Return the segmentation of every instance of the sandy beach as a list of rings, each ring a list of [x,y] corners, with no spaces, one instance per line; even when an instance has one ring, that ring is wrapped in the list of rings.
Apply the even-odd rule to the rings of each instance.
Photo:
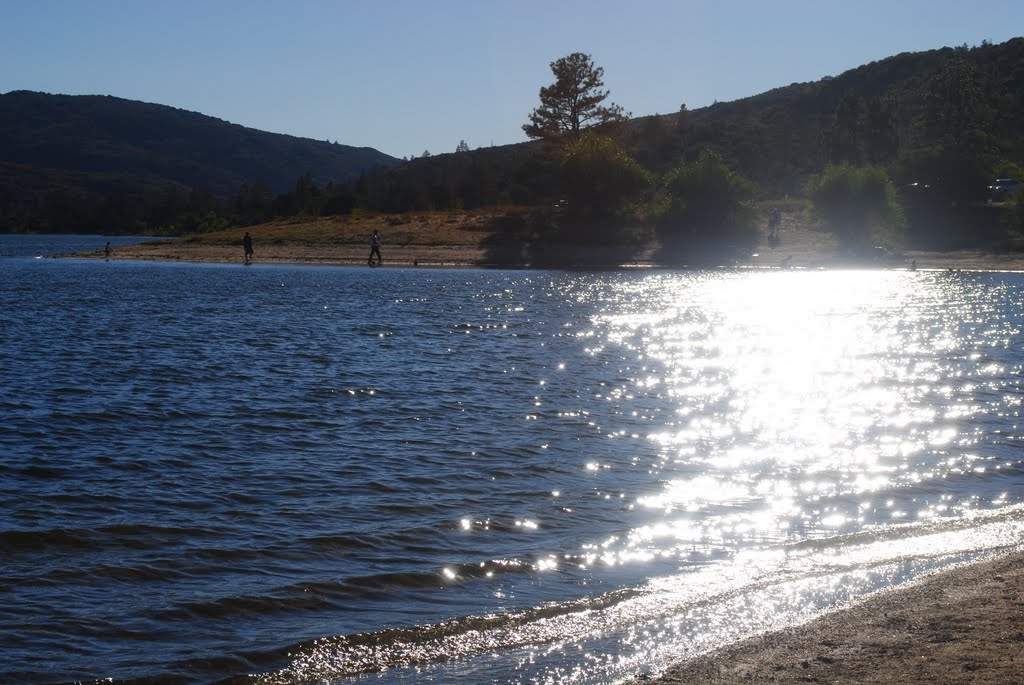
[[[240,263],[244,261],[241,247],[171,240],[120,247],[113,254],[114,259],[209,263]],[[368,248],[345,245],[290,243],[261,244],[256,242],[254,264],[366,265]],[[386,266],[473,266],[486,264],[483,250],[465,246],[386,246],[382,246]],[[102,257],[101,253],[96,255],[77,255]]]
[[[908,588],[878,593],[861,603],[825,615],[798,628],[765,634],[678,664],[656,678],[643,677],[633,682],[663,685],[749,683],[783,683],[890,684],[929,683],[990,685],[1024,683],[1024,553],[1017,552],[996,559],[957,567],[928,577]]]

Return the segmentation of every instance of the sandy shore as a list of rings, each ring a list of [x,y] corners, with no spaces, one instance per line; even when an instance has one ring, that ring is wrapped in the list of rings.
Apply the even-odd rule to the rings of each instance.
[[[736,263],[740,266],[758,268],[886,268],[909,269],[912,264],[918,269],[954,269],[980,271],[1024,271],[1024,254],[966,250],[947,252],[908,251],[901,254],[880,259],[851,259],[838,256],[833,252],[803,245],[783,245],[776,249],[762,248]],[[484,249],[468,246],[405,246],[384,246],[385,266],[438,266],[461,267],[488,266],[531,266],[529,262],[494,262]],[[209,263],[242,263],[241,249],[233,246],[171,241],[117,247],[113,259]],[[254,261],[259,264],[365,265],[367,250],[361,247],[285,243],[259,246]],[[655,250],[646,250],[626,260],[615,260],[615,249],[601,250],[590,247],[566,247],[560,249],[566,253],[561,261],[551,252],[548,257],[556,264],[637,267],[665,267],[654,255]],[[76,257],[103,258],[102,250],[97,251]]]
[[[850,608],[833,612],[800,627],[766,634],[678,664],[657,678],[643,677],[633,682],[663,685],[755,683],[823,683],[848,684],[970,683],[981,685],[1024,683],[1024,553],[1018,552],[998,559],[958,567],[930,576],[908,588],[880,593]]]
[[[735,259],[731,264],[749,268],[794,268],[803,269],[834,268],[955,269],[981,271],[1024,271],[1024,252],[999,252],[983,250],[963,250],[948,252],[909,251],[875,258],[854,258],[843,256],[830,235],[807,225],[797,216],[784,215],[779,242],[772,244],[763,235],[760,245]],[[382,239],[381,244],[385,266],[446,266],[450,267],[499,266],[521,267],[537,265],[529,255],[529,247],[510,246],[485,248],[486,235],[478,225],[465,225],[450,233],[460,242],[419,244],[405,240],[399,245],[389,239],[397,234],[397,228],[380,221]],[[368,244],[347,234],[344,241],[289,240],[278,224],[252,228],[255,239],[255,264],[274,264],[365,265],[369,250]],[[242,229],[233,229],[217,240],[183,238],[119,247],[114,252],[113,259],[221,263],[239,263],[243,261],[241,242]],[[540,254],[546,266],[599,267],[667,267],[657,241],[639,247],[545,244]],[[287,226],[289,231],[316,230],[317,223]],[[364,225],[346,227],[361,237],[373,223]],[[76,257],[104,258],[100,249]],[[469,231],[476,231],[471,242],[464,239]]]
[[[242,247],[226,245],[194,243],[175,240],[118,247],[113,254],[114,259],[209,263],[243,263]],[[343,245],[288,243],[262,245],[256,243],[254,264],[366,265],[368,248]],[[384,248],[385,266],[474,266],[486,263],[484,251],[477,248],[462,246],[391,246]],[[76,256],[95,257],[103,257],[102,253]]]

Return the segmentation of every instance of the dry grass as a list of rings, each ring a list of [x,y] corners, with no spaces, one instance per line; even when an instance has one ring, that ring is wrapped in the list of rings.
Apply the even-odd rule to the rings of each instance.
[[[374,230],[378,231],[382,244],[404,246],[477,246],[497,228],[496,223],[499,219],[523,210],[480,211],[414,212],[396,215],[374,214],[357,214],[348,216],[284,219],[245,228],[233,228],[222,231],[190,235],[182,240],[187,243],[214,245],[239,245],[245,232],[250,232],[256,242],[263,245],[299,244],[316,245],[367,245],[370,235]]]

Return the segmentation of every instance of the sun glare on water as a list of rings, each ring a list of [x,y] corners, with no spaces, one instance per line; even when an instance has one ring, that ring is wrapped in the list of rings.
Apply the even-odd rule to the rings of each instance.
[[[660,490],[639,495],[635,502],[659,518],[634,532],[621,556],[635,558],[640,549],[660,555],[733,548],[737,543],[780,542],[853,531],[874,523],[891,523],[907,516],[899,506],[874,501],[872,493],[918,481],[922,476],[919,455],[957,438],[951,418],[926,398],[939,390],[931,385],[937,355],[956,342],[956,333],[920,318],[917,275],[903,272],[826,271],[707,276],[703,281],[652,279],[636,302],[647,303],[601,320],[610,342],[632,351],[647,371],[636,383],[668,403],[671,415],[648,435],[661,454],[657,468],[664,484]],[[952,468],[960,468],[964,459],[954,458]]]

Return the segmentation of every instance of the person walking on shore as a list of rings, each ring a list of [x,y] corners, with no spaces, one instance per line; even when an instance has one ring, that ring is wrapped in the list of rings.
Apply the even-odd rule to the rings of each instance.
[[[249,233],[250,232],[246,232],[243,238],[243,245],[245,256],[245,263],[248,264],[252,259],[254,253],[253,250],[253,244],[252,239]]]
[[[379,248],[378,233],[376,229],[375,229],[372,234],[370,241],[371,248],[369,257],[368,264],[372,266],[374,262],[374,255],[376,255],[378,266],[383,262]]]

